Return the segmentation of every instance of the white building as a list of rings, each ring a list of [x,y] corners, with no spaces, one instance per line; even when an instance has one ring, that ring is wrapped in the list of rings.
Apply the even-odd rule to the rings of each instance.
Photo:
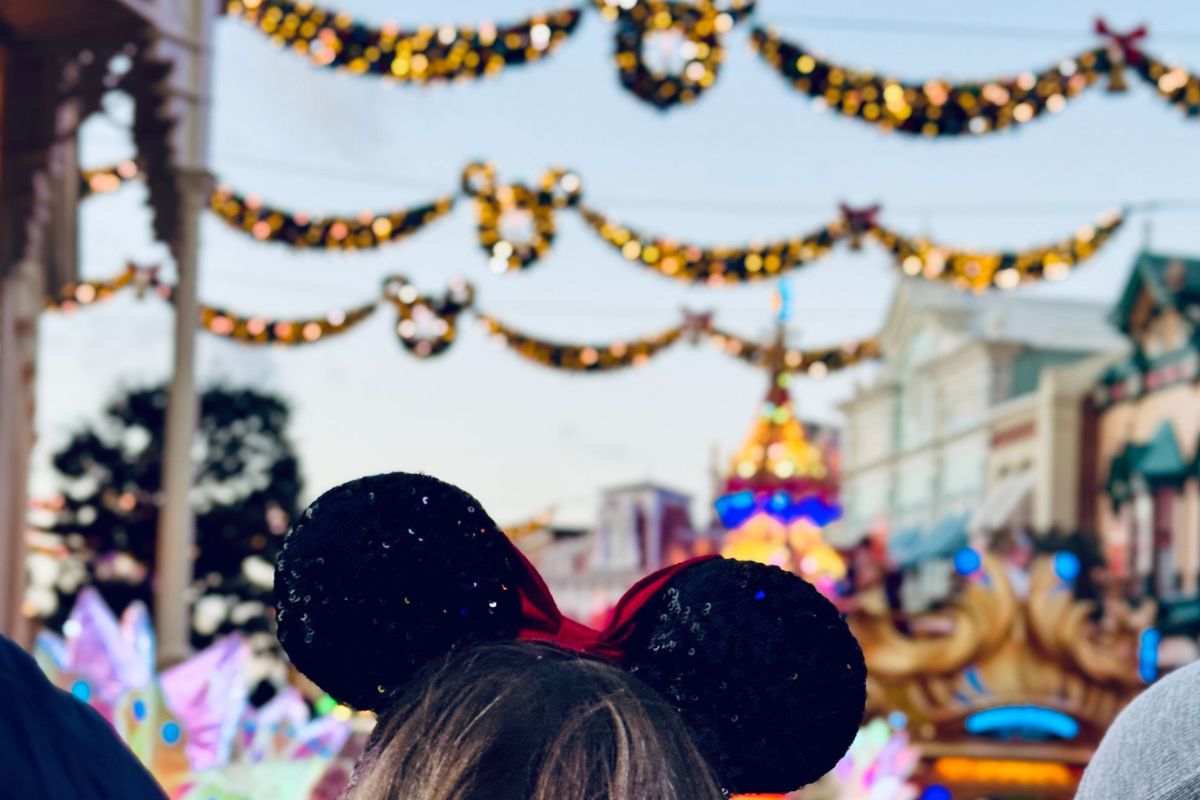
[[[1122,352],[1123,342],[1105,321],[1105,305],[1030,298],[1017,294],[969,294],[926,281],[904,280],[898,288],[881,335],[885,364],[871,386],[859,387],[842,408],[845,415],[842,497],[847,516],[830,536],[836,545],[850,545],[872,530],[886,533],[892,559],[900,568],[921,568],[905,605],[920,606],[923,598],[937,596],[950,575],[946,558],[973,534],[986,534],[1010,526],[1041,530],[1076,526],[1079,506],[1079,449],[1082,432],[1082,400],[1113,352]]]

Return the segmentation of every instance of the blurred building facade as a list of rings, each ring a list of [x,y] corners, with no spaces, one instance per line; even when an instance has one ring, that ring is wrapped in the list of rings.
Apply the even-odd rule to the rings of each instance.
[[[731,539],[719,512],[723,500],[746,494],[755,507],[748,510],[784,513],[806,501],[835,502],[841,470],[840,430],[835,426],[806,422],[795,417],[787,385],[778,372],[771,372],[765,404],[754,417],[749,436],[723,469],[714,454],[712,498],[707,498],[708,514],[694,520],[692,496],[650,481],[602,489],[595,524],[582,528],[555,527],[548,513],[506,531],[543,576],[564,614],[599,627],[616,601],[642,577],[661,568],[696,556],[723,553]],[[805,553],[840,561],[830,548],[805,547]],[[760,547],[730,555],[768,561]],[[788,491],[800,492],[781,508],[772,508],[772,501]],[[738,515],[742,529],[752,513]],[[799,564],[780,564],[800,572]],[[810,473],[819,466],[820,476]]]
[[[1095,449],[1087,461],[1091,503],[1088,510],[1100,534],[1110,570],[1132,595],[1157,599],[1159,610],[1158,625],[1166,641],[1184,649],[1171,662],[1197,657],[1194,640],[1200,630],[1200,401],[1200,259],[1143,252],[1137,258],[1110,320],[1129,341],[1129,355],[1107,369],[1097,383],[1093,399]]]
[[[928,282],[909,279],[899,285],[882,331],[883,368],[871,386],[859,387],[842,408],[845,415],[842,498],[847,515],[830,537],[837,546],[850,546],[872,533],[887,539],[887,553],[894,566],[906,572],[901,603],[909,610],[921,610],[948,592],[953,573],[949,557],[972,538],[1007,529],[1072,529],[1078,524],[1081,492],[1079,467],[1083,428],[1083,401],[1096,377],[1125,344],[1107,324],[1103,305],[1030,298],[1004,294],[973,295]]]
[[[23,639],[25,623],[20,609],[24,574],[28,460],[33,440],[38,316],[48,301],[79,280],[76,221],[82,190],[76,140],[81,122],[100,108],[105,92],[126,91],[136,102],[133,129],[139,167],[147,182],[157,238],[171,245],[183,294],[177,301],[183,331],[195,330],[194,300],[187,291],[194,283],[198,215],[206,203],[209,182],[205,164],[208,94],[207,65],[215,6],[177,0],[0,0],[0,317],[0,472],[0,631]],[[181,442],[191,423],[186,402],[177,404]],[[177,375],[190,379],[191,359],[184,359]],[[192,394],[190,381],[182,380],[180,397]]]
[[[601,493],[596,523],[590,528],[556,528],[548,522],[539,529],[515,538],[516,543],[539,570],[563,612],[577,620],[599,624],[612,606],[640,578],[666,565],[700,554],[715,552],[717,547],[708,530],[698,530],[691,520],[691,496],[651,481],[608,488]]]

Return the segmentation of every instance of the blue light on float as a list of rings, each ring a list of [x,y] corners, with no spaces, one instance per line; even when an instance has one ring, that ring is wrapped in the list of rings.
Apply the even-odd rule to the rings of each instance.
[[[968,547],[962,547],[954,554],[953,563],[956,572],[961,576],[968,577],[978,572],[982,565],[982,560],[980,554],[972,548]]]
[[[82,702],[87,703],[90,699],[92,692],[90,685],[86,681],[78,680],[71,685],[70,692],[74,697]]]
[[[919,800],[953,800],[953,797],[949,789],[940,785],[929,785],[922,793]]]
[[[715,508],[724,527],[731,530],[741,525],[755,513],[755,497],[752,491],[747,490],[721,496],[715,502]]]
[[[1053,709],[1037,706],[1004,706],[979,711],[967,717],[965,727],[968,734],[1031,739],[1053,737],[1065,740],[1072,740],[1078,736],[1080,728],[1079,723],[1069,715]]]
[[[173,721],[168,721],[162,726],[161,735],[164,742],[169,745],[174,745],[179,741],[182,732],[179,724]]]
[[[907,726],[907,717],[902,711],[892,711],[887,718],[887,723],[891,729],[899,731],[900,730],[904,730]]]
[[[147,713],[147,707],[145,701],[140,698],[134,701],[132,705],[132,712],[135,720],[140,721],[145,720]]]
[[[1053,568],[1059,579],[1068,584],[1073,583],[1079,576],[1081,572],[1081,564],[1079,558],[1073,553],[1066,551],[1060,551],[1053,556]]]
[[[964,671],[964,676],[973,690],[980,695],[984,695],[989,694],[987,690],[976,667],[972,666]]]
[[[1143,631],[1139,636],[1138,651],[1138,668],[1139,676],[1146,684],[1153,683],[1158,677],[1158,650],[1161,640],[1161,634],[1157,629],[1151,628]]]
[[[785,491],[757,495],[752,489],[725,495],[717,499],[714,505],[723,526],[729,530],[735,529],[757,514],[762,513],[786,525],[802,519],[808,520],[818,527],[824,527],[840,518],[842,514],[841,507],[816,496],[808,496],[796,501]]]

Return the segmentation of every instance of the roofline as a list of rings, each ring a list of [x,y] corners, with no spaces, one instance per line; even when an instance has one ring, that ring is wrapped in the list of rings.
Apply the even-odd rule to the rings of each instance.
[[[655,482],[651,480],[644,480],[625,484],[620,484],[613,486],[605,487],[601,489],[601,494],[605,495],[618,492],[640,490],[650,490],[659,491],[688,499],[692,499],[692,494],[688,492],[673,488],[664,484]]]

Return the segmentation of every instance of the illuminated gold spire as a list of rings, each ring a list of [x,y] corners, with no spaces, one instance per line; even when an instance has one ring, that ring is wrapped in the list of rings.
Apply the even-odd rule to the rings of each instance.
[[[803,423],[796,417],[789,390],[790,373],[786,370],[783,359],[786,350],[783,325],[780,325],[776,339],[769,352],[770,378],[767,394],[746,440],[734,457],[728,482],[731,488],[777,488],[785,491],[798,484],[824,482],[828,476],[828,469],[820,449],[807,439]]]

